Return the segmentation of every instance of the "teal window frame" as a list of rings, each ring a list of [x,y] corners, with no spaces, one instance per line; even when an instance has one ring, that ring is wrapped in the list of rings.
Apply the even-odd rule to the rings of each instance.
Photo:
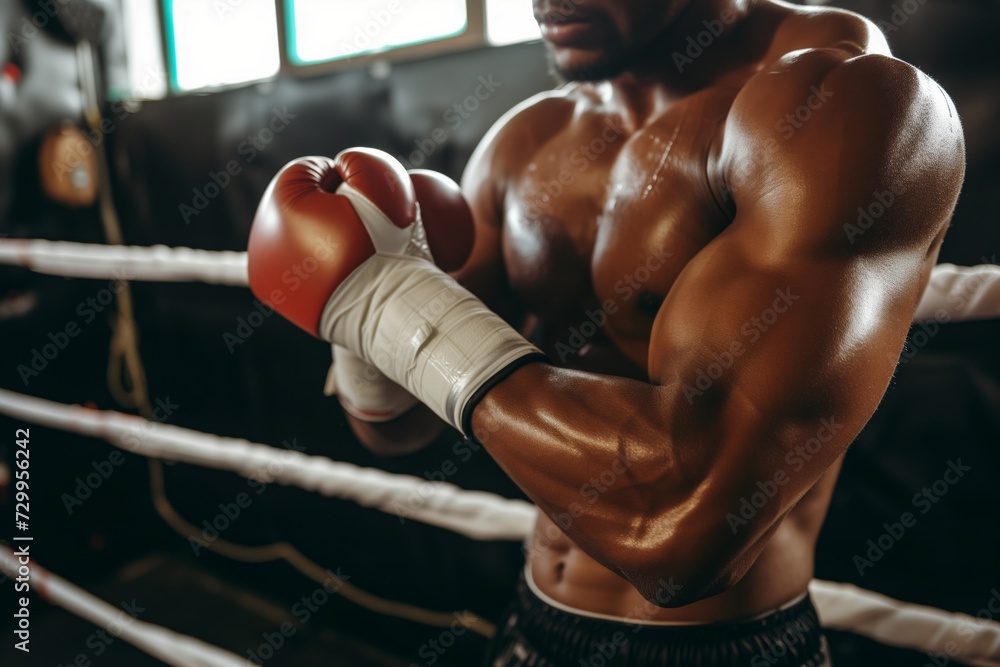
[[[452,34],[435,37],[404,45],[346,57],[339,57],[318,61],[302,61],[297,57],[294,24],[294,4],[292,0],[274,0],[277,20],[279,56],[280,67],[277,75],[305,76],[366,66],[376,61],[396,62],[479,48],[487,45],[484,0],[465,0],[466,19],[464,28]],[[168,82],[168,95],[201,94],[218,90],[256,84],[270,79],[243,82],[224,86],[208,87],[189,90],[182,89],[178,84],[177,59],[173,10],[174,0],[160,0],[159,7],[163,39],[163,53]]]

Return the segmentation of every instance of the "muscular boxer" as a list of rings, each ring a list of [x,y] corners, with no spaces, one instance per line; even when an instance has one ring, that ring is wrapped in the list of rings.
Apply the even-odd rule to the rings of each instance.
[[[461,217],[458,205],[421,201],[401,166],[378,152],[360,151],[294,163],[277,176],[257,213],[249,249],[252,288],[266,299],[288,264],[308,254],[310,239],[333,233],[340,251],[278,310],[343,351],[348,388],[365,398],[388,396],[387,409],[350,409],[358,437],[383,450],[408,450],[432,440],[442,421],[479,440],[541,510],[517,603],[491,649],[490,665],[828,665],[829,657],[806,590],[812,576],[815,544],[845,449],[869,419],[887,387],[953,209],[963,177],[964,147],[959,119],[949,98],[932,80],[890,55],[884,38],[870,22],[849,12],[747,0],[570,0],[534,6],[554,67],[570,84],[527,101],[506,115],[477,148],[462,183],[476,226],[471,258],[452,278],[434,265],[422,231]]]

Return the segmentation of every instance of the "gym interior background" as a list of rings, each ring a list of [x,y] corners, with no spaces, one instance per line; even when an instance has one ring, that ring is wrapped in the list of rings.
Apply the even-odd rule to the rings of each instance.
[[[65,124],[84,127],[86,73],[80,53],[94,52],[101,122],[88,140],[107,157],[107,179],[125,243],[244,251],[255,205],[274,172],[294,157],[362,145],[384,149],[408,166],[439,170],[457,179],[476,144],[504,111],[536,92],[553,87],[526,0],[378,0],[328,4],[320,0],[102,0],[98,2],[5,0],[0,9],[0,236],[105,243],[97,205],[71,207],[51,201],[42,190],[39,153],[45,137]],[[264,665],[471,665],[486,641],[472,632],[442,637],[446,631],[376,613],[333,595],[304,620],[298,603],[318,586],[282,561],[251,562],[221,555],[170,529],[154,507],[147,460],[127,453],[109,465],[112,448],[104,441],[33,427],[32,497],[36,561],[112,603],[135,601],[141,617],[245,656],[275,641],[282,622],[294,628]],[[894,380],[874,418],[850,449],[819,545],[816,577],[851,583],[901,599],[974,615],[1000,587],[997,475],[1000,451],[1000,320],[915,326]],[[483,451],[456,455],[454,431],[420,454],[380,460],[354,441],[336,400],[322,395],[330,349],[276,316],[262,316],[249,289],[199,284],[134,282],[131,286],[149,392],[167,423],[422,477],[443,477],[464,488],[522,497]],[[474,542],[453,533],[292,488],[271,485],[230,521],[218,539],[248,547],[287,542],[321,566],[348,575],[352,584],[385,598],[445,612],[469,609],[494,621],[510,599],[522,556],[518,544]],[[929,73],[951,94],[963,119],[968,149],[968,175],[939,261],[961,264],[996,263],[1000,242],[1000,51],[1000,4],[994,0],[837,0],[882,26],[896,55]],[[0,387],[53,400],[132,412],[108,387],[111,301],[107,281],[63,279],[0,266]],[[69,665],[82,654],[94,664],[141,666],[163,664],[121,641],[94,639],[94,626],[38,601],[31,606],[36,637],[30,665]],[[175,511],[196,527],[212,521],[249,486],[235,474],[180,464],[162,466],[164,494]],[[854,559],[914,505],[914,495],[959,459],[972,469],[867,568]],[[838,665],[923,665],[929,657],[835,631],[830,636]],[[42,371],[26,377],[18,370],[49,335],[72,321],[82,330]],[[0,451],[10,472],[15,422],[0,417]],[[0,516],[14,515],[10,478],[0,485]],[[20,664],[10,641],[1,642],[0,664]],[[80,482],[101,469],[99,485]],[[0,627],[13,628],[6,604]],[[331,22],[331,6],[350,14]],[[427,22],[423,13],[450,18]]]

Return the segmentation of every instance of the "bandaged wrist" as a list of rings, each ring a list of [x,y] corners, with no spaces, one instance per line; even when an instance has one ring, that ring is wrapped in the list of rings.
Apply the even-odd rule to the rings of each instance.
[[[399,254],[378,253],[355,270],[340,286],[328,302],[321,317],[319,333],[327,340],[344,347],[373,365],[387,377],[400,385],[447,422],[467,435],[471,435],[471,411],[485,387],[489,387],[515,367],[530,360],[544,358],[541,352],[452,278],[425,259]]]

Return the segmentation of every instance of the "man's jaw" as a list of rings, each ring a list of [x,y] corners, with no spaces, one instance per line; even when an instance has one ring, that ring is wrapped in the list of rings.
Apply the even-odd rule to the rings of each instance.
[[[616,32],[608,27],[602,36],[602,41],[594,48],[585,50],[587,58],[565,58],[567,65],[560,65],[560,50],[567,50],[547,40],[550,71],[564,82],[571,81],[592,82],[613,80],[631,72],[646,78],[665,67],[672,68],[671,52],[678,37],[677,32],[683,29],[682,20],[695,4],[695,0],[677,1],[673,13],[656,34],[644,42],[626,46]]]

